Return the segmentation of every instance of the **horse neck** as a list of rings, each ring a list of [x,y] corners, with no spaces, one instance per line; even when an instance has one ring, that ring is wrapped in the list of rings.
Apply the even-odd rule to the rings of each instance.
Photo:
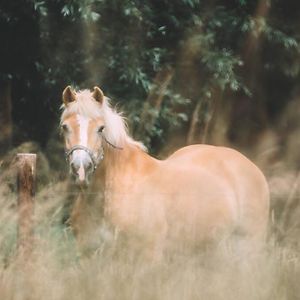
[[[141,178],[139,177],[143,176],[147,174],[156,167],[158,161],[146,153],[135,145],[128,144],[123,147],[122,150],[111,148],[113,147],[107,146],[105,147],[104,166],[103,172],[105,183],[105,188],[114,188],[117,186],[126,188],[128,185],[133,183],[136,177]]]

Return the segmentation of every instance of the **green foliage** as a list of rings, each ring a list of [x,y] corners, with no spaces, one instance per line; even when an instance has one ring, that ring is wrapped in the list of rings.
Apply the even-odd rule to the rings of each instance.
[[[60,99],[59,94],[65,85],[70,84],[80,87],[91,87],[98,83],[109,96],[120,101],[122,107],[129,115],[129,120],[134,129],[144,125],[148,146],[153,139],[161,141],[169,131],[179,126],[186,126],[195,102],[200,101],[213,101],[213,90],[240,92],[249,96],[252,92],[247,84],[247,75],[244,71],[244,46],[250,35],[260,39],[263,59],[262,68],[264,73],[276,69],[284,75],[295,79],[299,73],[299,63],[296,59],[299,51],[298,36],[291,30],[297,19],[281,13],[284,2],[279,0],[272,3],[271,15],[266,18],[254,16],[259,1],[238,0],[209,2],[197,0],[156,1],[120,0],[57,0],[53,1],[29,0],[18,3],[8,0],[3,0],[0,9],[0,21],[2,38],[8,45],[0,50],[1,59],[3,63],[0,72],[0,78],[14,80],[18,86],[22,86],[23,102],[39,108],[40,113],[48,109],[44,119],[54,121]],[[160,107],[149,107],[148,113],[156,120],[152,124],[139,124],[140,116],[156,75],[165,67],[172,67],[175,71],[173,79],[164,92],[164,99]],[[191,64],[200,81],[197,88],[193,87],[194,91],[190,93],[180,73],[186,61],[181,61],[182,56]],[[36,137],[45,135],[47,129],[36,128]],[[28,112],[27,120],[22,121],[28,123],[33,116]],[[41,94],[44,101],[41,105]],[[17,95],[19,102],[21,97]]]

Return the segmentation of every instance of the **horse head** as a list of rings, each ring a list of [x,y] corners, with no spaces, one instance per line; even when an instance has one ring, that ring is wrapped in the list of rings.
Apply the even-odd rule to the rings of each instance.
[[[63,98],[62,96],[64,112],[63,112],[60,125],[65,144],[65,152],[66,158],[70,166],[70,171],[79,185],[87,185],[91,175],[96,169],[98,165],[104,157],[104,151],[103,146],[105,138],[105,124],[102,109],[104,101],[104,95],[100,88],[96,87],[94,88],[93,92],[85,91],[78,93],[73,90],[68,85],[63,92]]]

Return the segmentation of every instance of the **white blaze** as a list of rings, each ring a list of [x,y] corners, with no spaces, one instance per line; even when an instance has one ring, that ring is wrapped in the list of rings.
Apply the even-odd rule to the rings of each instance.
[[[78,171],[78,177],[80,181],[84,181],[85,179],[85,172],[82,162]]]
[[[89,119],[78,114],[77,116],[77,120],[79,127],[79,145],[86,147],[88,146],[88,133]],[[87,153],[85,151],[81,150],[75,150],[74,153],[74,160],[79,160],[80,164],[80,166],[78,172],[79,179],[80,181],[84,181],[85,177],[85,170],[83,164],[87,157]]]
[[[89,119],[78,114],[77,116],[77,120],[79,125],[79,131],[80,137],[79,144],[83,146],[87,147],[88,135],[88,131]]]

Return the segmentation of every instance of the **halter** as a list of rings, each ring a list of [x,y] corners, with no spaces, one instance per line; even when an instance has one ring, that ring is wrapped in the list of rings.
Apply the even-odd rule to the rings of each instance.
[[[107,140],[105,136],[101,134],[101,135],[105,142],[114,148],[119,150],[123,150],[123,148],[121,147],[116,146]]]
[[[99,162],[104,159],[104,151],[102,146],[101,149],[101,153],[97,156],[94,155],[93,151],[86,147],[81,145],[74,145],[74,146],[70,148],[71,149],[65,151],[65,156],[67,161],[71,160],[70,159],[70,155],[76,150],[82,150],[86,152],[89,156],[91,160],[93,166],[93,171],[95,171]],[[121,147],[116,146],[108,141],[104,135],[102,135],[102,137],[106,143],[114,148],[119,150],[123,150],[123,148]]]
[[[104,156],[103,147],[101,153],[101,154],[96,157],[95,156],[93,152],[88,148],[84,146],[80,145],[75,145],[70,149],[65,151],[65,156],[67,161],[71,160],[70,159],[70,155],[76,150],[82,150],[86,152],[89,156],[91,160],[93,167],[93,171],[95,171],[97,167],[98,162],[102,160],[103,160]]]

